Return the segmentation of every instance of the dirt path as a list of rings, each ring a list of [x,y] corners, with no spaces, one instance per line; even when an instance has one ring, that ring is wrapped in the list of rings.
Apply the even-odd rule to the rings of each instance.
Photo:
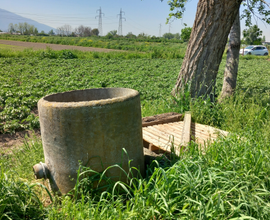
[[[120,52],[124,52],[120,50],[107,49],[101,48],[88,47],[76,46],[63,45],[55,44],[40,43],[26,42],[16,41],[4,40],[0,40],[0,44],[16,46],[28,48],[39,49],[45,49],[48,47],[49,47],[54,50],[62,50],[66,49],[73,50],[87,51],[100,52],[113,52],[117,51]]]
[[[24,143],[24,141],[29,141],[35,137],[39,139],[40,139],[40,130],[38,129],[33,130],[35,131],[30,131],[28,130],[16,132],[13,134],[0,134],[0,157],[2,153],[3,154],[7,154],[9,153],[14,149],[23,145]],[[28,140],[25,139],[26,136],[29,137]]]

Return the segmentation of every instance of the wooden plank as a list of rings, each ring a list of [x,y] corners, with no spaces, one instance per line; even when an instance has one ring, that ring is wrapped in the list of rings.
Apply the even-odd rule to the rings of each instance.
[[[152,151],[156,151],[160,150],[160,148],[152,144],[149,145],[149,150]]]
[[[191,139],[191,136],[195,138],[195,142],[201,145],[202,149],[206,146],[208,142],[212,142],[220,135],[227,136],[228,132],[205,125],[200,124],[196,123],[191,123],[191,114],[187,111],[185,115],[184,121],[166,122],[167,119],[170,120],[171,115],[166,114],[162,114],[162,117],[158,118],[156,116],[146,117],[144,126],[143,127],[143,133],[144,145],[148,147],[153,151],[158,151],[158,149],[163,151],[170,152],[172,145],[175,147],[174,152],[179,155],[181,147],[187,146]],[[176,112],[172,114],[177,114]]]
[[[165,131],[169,132],[167,133],[172,133],[180,137],[181,137],[182,133],[182,129],[178,127],[175,125],[164,124],[161,126],[159,126],[159,129]]]
[[[186,112],[185,114],[184,121],[183,129],[181,139],[181,146],[187,146],[190,141],[191,133],[191,114],[190,112]]]
[[[155,136],[151,133],[146,130],[143,131],[143,136],[144,140],[150,143],[149,148],[155,149],[155,147],[156,147],[164,151],[170,152],[171,145],[169,141],[165,140],[162,138]],[[152,143],[152,147],[151,145]]]
[[[159,147],[160,145],[159,141],[158,143],[157,140],[152,138],[152,137],[145,134],[144,135],[144,141],[145,139],[148,143],[149,141],[149,147],[152,145]]]
[[[150,130],[149,130],[144,131],[148,133],[145,134],[149,137],[149,135],[152,139],[156,140],[156,142],[166,145],[170,143],[168,139],[162,136],[159,136],[155,135],[155,133],[154,132]]]
[[[148,127],[148,130],[151,130],[156,133],[156,136],[157,134],[160,138],[161,136],[165,138],[166,138],[169,142],[170,143],[174,142],[175,144],[179,145],[181,140],[178,136],[172,133],[168,133],[164,131],[159,129],[160,128],[155,126],[152,126]]]
[[[144,139],[147,140],[152,141],[149,143],[153,143],[155,146],[164,145],[168,145],[169,143],[170,142],[165,139],[161,137],[156,136],[147,130],[145,130],[143,131]]]
[[[211,136],[211,138],[215,139],[219,136],[221,135],[222,136],[227,136],[229,132],[221,130],[207,125],[197,124],[199,123],[193,124],[192,122],[192,127],[196,132],[197,133],[202,135],[203,136]]]
[[[218,135],[222,134],[221,135],[227,136],[229,132],[222,130],[221,130],[217,128],[212,127],[208,125],[198,124],[200,123],[196,123],[191,125],[194,126],[197,130],[197,128],[201,130],[203,130],[207,132],[218,136]]]
[[[182,120],[183,120],[183,115],[178,113],[172,112],[170,113],[166,113],[153,116],[146,117],[142,118],[142,127],[152,126],[155,125],[167,123],[172,122],[176,122]]]
[[[208,140],[211,144],[214,140],[216,140],[219,135],[226,136],[227,136],[228,132],[206,125],[196,123],[192,123],[191,129],[192,131],[192,133],[195,139],[194,141],[199,144],[200,144],[204,147],[206,144],[207,146]]]

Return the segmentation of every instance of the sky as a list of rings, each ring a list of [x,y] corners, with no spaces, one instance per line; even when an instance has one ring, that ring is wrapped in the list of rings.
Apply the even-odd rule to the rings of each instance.
[[[186,6],[186,10],[182,19],[178,19],[171,22],[170,25],[165,23],[170,11],[166,0],[162,2],[159,0],[45,0],[0,0],[0,8],[31,19],[55,28],[68,24],[75,28],[81,25],[88,26],[92,28],[98,28],[99,21],[98,16],[98,11],[101,7],[102,15],[102,34],[105,35],[110,31],[119,29],[119,20],[120,8],[123,12],[122,17],[122,34],[125,35],[130,32],[136,35],[143,33],[153,36],[159,36],[169,32],[172,33],[181,33],[181,29],[185,28],[184,24],[187,24],[188,27],[192,27],[195,17],[198,0],[189,0]],[[270,41],[270,26],[260,21],[256,21],[259,28],[263,31],[263,35],[266,37],[266,41]],[[246,28],[243,21],[241,23],[241,31]],[[253,19],[254,24],[256,23]]]

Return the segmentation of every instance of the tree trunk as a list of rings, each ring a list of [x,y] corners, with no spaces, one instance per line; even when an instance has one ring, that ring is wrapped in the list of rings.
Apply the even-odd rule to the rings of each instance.
[[[239,59],[239,52],[241,43],[240,38],[240,25],[239,12],[235,20],[231,29],[230,34],[229,47],[227,53],[227,59],[224,74],[223,86],[220,98],[220,101],[229,96],[233,95],[234,91],[236,87],[237,76]]]
[[[242,0],[199,0],[197,8],[196,16],[191,35],[184,60],[175,86],[171,94],[175,95],[182,90],[189,81],[190,85],[190,93],[192,98],[202,96],[206,97],[206,96],[211,94],[216,78],[217,73],[227,41],[228,34],[239,10]]]

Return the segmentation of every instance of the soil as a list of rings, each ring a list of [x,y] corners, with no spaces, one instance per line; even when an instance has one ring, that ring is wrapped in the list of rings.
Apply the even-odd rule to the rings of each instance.
[[[29,141],[35,137],[39,139],[40,139],[40,130],[38,129],[32,131],[28,130],[16,132],[13,134],[0,134],[0,156],[2,151],[4,153],[6,154],[9,153],[14,149],[19,147],[22,146],[25,141]]]
[[[34,129],[36,130],[28,130],[16,132],[13,134],[0,134],[0,156],[2,151],[6,153],[13,151],[11,150],[18,147],[19,147],[24,144],[25,141],[31,141],[34,137],[38,139],[41,139],[41,134],[39,129]],[[153,152],[146,148],[144,148],[144,155],[145,155],[152,157],[156,157],[160,155],[158,154],[157,154],[154,152]]]
[[[73,50],[87,51],[98,52],[116,52],[114,51],[122,52],[124,51],[118,50],[117,50],[101,48],[88,47],[76,46],[62,45],[56,44],[38,43],[28,42],[14,41],[4,40],[0,40],[0,44],[2,44],[16,46],[28,48],[32,48],[36,50],[41,49],[45,49],[48,47],[49,47],[54,50],[66,50],[64,49]]]

